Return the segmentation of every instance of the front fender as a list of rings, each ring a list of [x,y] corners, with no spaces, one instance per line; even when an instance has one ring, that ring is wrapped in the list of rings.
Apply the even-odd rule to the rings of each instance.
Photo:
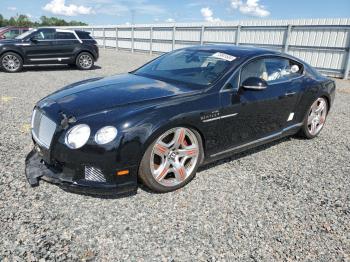
[[[125,154],[132,151],[133,164],[138,165],[148,147],[164,132],[172,128],[181,126],[190,128],[196,131],[200,134],[203,143],[204,155],[208,152],[215,149],[216,145],[212,142],[218,137],[219,130],[217,126],[217,122],[212,122],[204,123],[200,117],[202,112],[217,110],[219,107],[219,100],[217,94],[200,94],[195,96],[183,99],[182,101],[178,101],[168,102],[162,105],[154,106],[143,111],[142,113],[138,112],[136,116],[130,118],[138,118],[138,121],[134,122],[130,121],[124,123],[130,123],[130,127],[126,129],[121,129],[123,133],[119,151]]]
[[[17,46],[11,46],[13,45],[9,46],[5,45],[0,47],[0,55],[1,57],[4,53],[8,52],[12,52],[16,53],[21,56],[21,59],[22,57],[23,61],[25,61],[23,52],[21,48]]]

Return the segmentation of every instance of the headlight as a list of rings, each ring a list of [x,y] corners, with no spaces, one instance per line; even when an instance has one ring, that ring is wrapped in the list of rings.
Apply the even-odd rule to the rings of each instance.
[[[80,124],[71,128],[66,134],[65,138],[65,142],[68,147],[72,149],[77,149],[85,145],[88,140],[90,136],[90,129],[88,125],[84,124]]]
[[[112,141],[117,136],[117,132],[118,133],[116,128],[112,126],[107,126],[98,130],[95,136],[95,142],[98,144],[106,144]]]

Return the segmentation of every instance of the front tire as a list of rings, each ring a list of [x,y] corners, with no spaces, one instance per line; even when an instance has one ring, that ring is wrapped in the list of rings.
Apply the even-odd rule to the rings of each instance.
[[[176,127],[165,132],[156,139],[147,149],[140,164],[139,171],[139,177],[146,186],[155,192],[162,193],[170,192],[181,188],[193,179],[203,156],[203,149],[201,137],[195,130],[183,127]]]
[[[89,70],[93,68],[94,64],[94,58],[90,53],[86,52],[83,52],[79,54],[76,59],[76,66],[81,70]]]
[[[23,66],[23,60],[19,54],[11,52],[6,52],[8,53],[3,54],[0,59],[1,67],[5,72],[12,73],[18,72],[22,70]]]
[[[319,135],[319,134],[323,128],[327,117],[328,111],[328,104],[327,100],[323,97],[319,97],[313,102],[311,106],[307,112],[303,122],[303,126],[298,134],[304,138],[311,139]]]

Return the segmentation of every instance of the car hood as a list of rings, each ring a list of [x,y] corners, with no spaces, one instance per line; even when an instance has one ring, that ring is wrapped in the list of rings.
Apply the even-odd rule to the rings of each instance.
[[[182,86],[170,84],[166,82],[135,75],[131,74],[123,74],[105,78],[96,78],[83,81],[70,85],[51,94],[40,102],[42,104],[49,101],[57,103],[62,111],[77,117],[101,112],[102,111],[111,110],[117,107],[127,105],[138,103],[144,103],[152,101],[159,103],[159,99],[191,93],[194,90]]]

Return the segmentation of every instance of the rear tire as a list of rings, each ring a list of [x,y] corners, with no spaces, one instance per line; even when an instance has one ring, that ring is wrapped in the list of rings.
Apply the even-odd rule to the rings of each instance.
[[[329,108],[327,100],[323,97],[318,97],[312,104],[308,110],[304,118],[303,124],[298,134],[301,137],[308,139],[312,139],[319,135],[319,134],[323,128],[328,114],[328,108]]]
[[[22,70],[23,66],[23,60],[19,54],[11,52],[6,52],[8,53],[3,54],[0,59],[0,65],[1,67],[5,72],[12,73],[20,72]]]
[[[93,68],[94,64],[94,58],[90,53],[86,52],[83,52],[79,54],[76,59],[76,66],[81,70],[89,70]]]
[[[158,193],[164,193],[176,190],[184,186],[192,180],[203,158],[203,149],[201,136],[194,130],[183,127],[176,127],[165,132],[161,135],[149,146],[144,154],[139,169],[139,177],[145,186]]]

